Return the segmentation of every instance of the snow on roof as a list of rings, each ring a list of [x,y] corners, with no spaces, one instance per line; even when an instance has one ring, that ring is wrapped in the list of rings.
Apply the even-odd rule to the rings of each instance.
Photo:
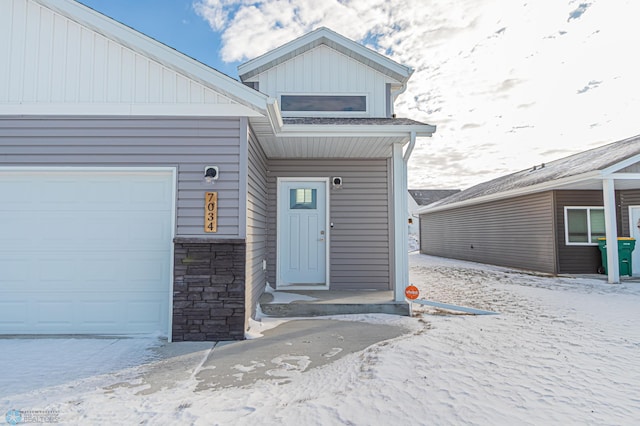
[[[461,191],[460,189],[408,189],[409,193],[419,206],[425,206],[445,198]]]
[[[539,165],[488,181],[481,183],[433,204],[433,207],[447,205],[499,193],[528,187],[569,177],[607,169],[629,158],[640,154],[640,134],[624,140],[612,143],[563,158]]]

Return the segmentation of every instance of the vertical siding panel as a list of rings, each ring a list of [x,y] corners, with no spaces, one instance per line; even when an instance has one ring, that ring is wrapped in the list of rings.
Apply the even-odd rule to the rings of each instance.
[[[160,103],[162,100],[162,69],[160,65],[152,61],[148,61],[148,76],[149,80],[147,85],[148,89],[148,97],[147,102],[152,103]]]
[[[119,101],[128,103],[133,102],[134,98],[135,70],[135,54],[127,48],[121,48],[120,59],[121,57],[121,67],[119,75],[120,85],[120,90]]]
[[[20,1],[14,1],[12,5],[13,7],[12,11],[13,15],[11,21],[11,31],[7,66],[8,70],[7,89],[7,99],[14,102],[23,100],[23,70],[24,61],[26,22],[26,8],[24,2]]]
[[[554,232],[553,192],[546,192],[521,197],[420,215],[420,240],[421,252],[426,254],[552,273],[556,273],[556,266],[554,244]]]
[[[133,81],[134,89],[134,102],[139,103],[145,103],[149,102],[149,86],[151,82],[150,64],[148,60],[139,55],[134,55],[134,83]]]
[[[122,66],[122,50],[121,46],[111,41],[106,41],[106,52],[107,50],[105,83],[106,87],[106,102],[119,102],[121,97],[121,78],[124,70]]]
[[[108,77],[107,73],[108,59],[108,40],[97,34],[93,34],[93,60],[94,64],[93,68],[92,95],[92,101],[97,102],[105,102],[107,98],[106,94]]]
[[[48,10],[40,7],[40,17],[38,29],[38,52],[35,60],[37,71],[37,76],[35,81],[37,82],[36,91],[36,101],[41,102],[48,102],[51,98],[51,74],[52,52],[53,14]]]
[[[14,22],[13,24],[14,6],[15,0],[9,0],[11,1],[6,1],[1,4],[0,23],[0,100],[9,100],[9,89],[11,81],[10,67],[11,55],[11,47],[13,42],[12,35]]]
[[[388,205],[389,201],[388,186],[389,173],[386,159],[373,159],[369,160],[268,160],[268,196],[269,204],[267,217],[268,241],[267,249],[268,257],[268,265],[267,277],[270,282],[276,283],[276,248],[277,177],[325,177],[342,176],[345,184],[341,190],[329,190],[330,204],[330,221],[334,223],[334,228],[329,230],[330,256],[330,277],[332,289],[364,289],[387,290],[391,288],[390,279],[390,254]]]
[[[77,102],[79,99],[79,88],[81,60],[81,54],[82,44],[80,27],[76,24],[67,20],[66,25],[65,67],[66,67],[65,89],[62,100],[68,102]]]
[[[78,100],[81,102],[90,102],[93,97],[92,93],[93,83],[93,70],[94,66],[93,55],[94,34],[81,26],[80,30],[81,48],[79,55],[79,68],[78,91],[79,95]]]
[[[17,92],[14,100],[30,102],[34,102],[37,98],[37,92],[39,83],[38,79],[39,75],[38,63],[40,44],[39,36],[40,20],[40,10],[41,8],[31,3],[27,3],[26,12],[24,19],[24,31],[18,33],[16,48],[22,51],[14,57],[16,67],[15,72],[19,75],[15,75],[17,82],[19,82],[18,90],[22,90],[22,93]],[[31,84],[26,83],[31,81]]]
[[[155,118],[49,118],[40,117],[36,118],[0,118],[0,147],[2,166],[67,166],[152,167],[165,166],[178,168],[177,221],[177,236],[205,236],[213,238],[237,238],[240,233],[239,225],[240,205],[239,169],[240,153],[240,120],[236,118],[220,119],[159,117]],[[217,234],[204,233],[204,192],[217,191],[219,195],[219,225]],[[213,185],[206,184],[203,179],[205,165],[219,165],[221,178]]]
[[[262,263],[267,257],[267,159],[252,130],[249,128],[248,141],[247,210],[247,229],[246,233],[247,249],[246,312],[247,316],[255,316],[255,309],[260,297],[264,290],[266,282],[266,275]]]
[[[51,44],[52,57],[51,72],[49,76],[51,89],[51,95],[49,100],[53,102],[60,102],[64,101],[68,76],[67,69],[67,25],[68,21],[57,14],[53,16],[53,34]]]
[[[189,94],[190,94],[189,87],[189,81],[182,76],[178,75],[176,78],[176,103],[187,103],[190,101]]]

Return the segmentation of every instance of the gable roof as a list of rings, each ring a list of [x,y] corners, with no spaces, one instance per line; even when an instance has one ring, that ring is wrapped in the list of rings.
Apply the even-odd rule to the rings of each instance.
[[[425,206],[450,196],[461,191],[460,189],[408,189],[409,193],[415,201],[418,206]]]
[[[640,161],[640,134],[626,139],[526,169],[479,184],[444,199],[429,206],[420,209],[419,213],[441,210],[533,193],[556,189],[602,189],[602,180],[607,177],[614,178],[636,180],[640,179],[640,175],[620,174],[614,174],[625,168]]]
[[[398,63],[372,50],[325,27],[321,27],[309,33],[238,66],[238,72],[241,80],[244,81],[292,58],[323,44],[364,64],[375,70],[396,80],[402,85],[406,83],[414,71],[409,67]]]
[[[74,0],[25,0],[25,4],[34,3],[76,24],[88,29],[125,48],[157,63],[161,66],[228,98],[225,102],[229,105],[237,104],[247,109],[237,108],[233,111],[238,115],[247,115],[252,116],[263,115],[267,113],[267,96],[248,87],[226,75],[172,48]],[[193,107],[185,109],[196,114],[207,115],[212,106],[202,102],[192,102]]]

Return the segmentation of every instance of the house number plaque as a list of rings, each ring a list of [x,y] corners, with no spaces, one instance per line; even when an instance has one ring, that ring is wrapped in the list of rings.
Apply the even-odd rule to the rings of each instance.
[[[213,233],[217,232],[217,215],[218,205],[217,200],[218,196],[217,192],[205,192],[205,232],[209,233]]]

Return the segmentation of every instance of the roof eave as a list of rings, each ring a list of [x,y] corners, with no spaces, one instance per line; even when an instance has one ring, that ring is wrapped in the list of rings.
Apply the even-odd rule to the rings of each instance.
[[[597,170],[578,175],[551,181],[529,186],[487,195],[448,204],[432,206],[425,206],[417,210],[418,214],[439,212],[456,208],[465,207],[483,203],[532,194],[561,188],[568,185],[582,182],[593,179],[598,179],[602,180],[605,177],[602,170]]]
[[[397,137],[408,137],[413,132],[419,137],[431,137],[436,130],[436,126],[426,124],[422,125],[337,125],[289,124],[284,124],[276,135],[282,137],[326,136],[345,136],[343,137],[356,136],[360,137],[369,136],[374,137],[378,136]]]
[[[306,47],[315,44],[325,44],[329,45],[332,42],[356,54],[358,58],[362,58],[361,62],[371,61],[388,70],[390,74],[404,86],[415,70],[409,67],[396,62],[378,53],[325,27],[321,27],[313,31],[238,66],[238,74],[243,81],[273,66],[277,65],[279,59],[285,56],[304,51]]]

